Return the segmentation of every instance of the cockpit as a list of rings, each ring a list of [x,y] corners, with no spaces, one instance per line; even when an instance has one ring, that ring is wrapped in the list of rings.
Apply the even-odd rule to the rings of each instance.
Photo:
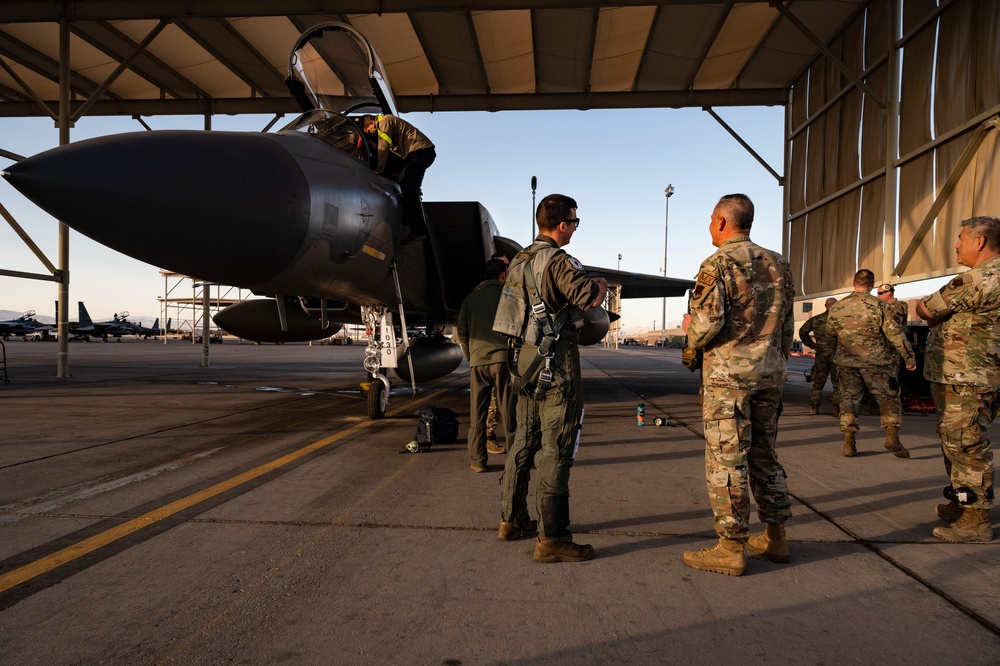
[[[316,109],[301,115],[294,121],[280,131],[296,131],[315,136],[319,140],[367,165],[371,165],[371,153],[369,143],[360,128],[360,116],[355,118],[349,118],[335,112],[323,109]]]
[[[351,26],[337,22],[327,22],[312,27],[302,33],[293,48],[289,60],[289,75],[286,82],[293,96],[305,113],[281,131],[297,131],[312,135],[333,147],[370,166],[373,149],[360,127],[361,114],[396,114],[395,104],[385,76],[383,65],[368,40]]]

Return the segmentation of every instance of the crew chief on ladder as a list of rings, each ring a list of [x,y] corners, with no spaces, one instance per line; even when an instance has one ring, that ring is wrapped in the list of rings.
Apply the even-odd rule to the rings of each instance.
[[[404,221],[410,228],[410,234],[400,242],[404,244],[415,242],[426,238],[427,232],[420,200],[422,183],[425,172],[435,160],[436,156],[434,144],[421,132],[411,124],[393,115],[364,115],[362,125],[366,134],[378,136],[378,162],[376,173],[382,173],[385,168],[390,150],[405,161],[399,176],[399,183],[402,190]]]

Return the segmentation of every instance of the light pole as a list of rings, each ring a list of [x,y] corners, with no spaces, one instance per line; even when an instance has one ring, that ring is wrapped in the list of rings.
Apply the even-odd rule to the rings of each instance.
[[[674,187],[669,183],[665,190],[666,201],[665,224],[664,254],[663,267],[663,274],[666,279],[667,273],[667,245],[669,222],[669,198],[674,194]],[[661,332],[661,346],[665,344],[665,319],[666,297],[663,297],[662,308],[662,316],[661,321],[663,325]]]
[[[620,263],[622,259],[622,256],[619,252],[618,257],[618,269],[620,272]]]
[[[536,176],[531,176],[532,201],[531,224],[532,229],[529,244],[534,241],[535,235],[535,218],[536,214],[535,209],[535,196],[537,185],[537,180]]]

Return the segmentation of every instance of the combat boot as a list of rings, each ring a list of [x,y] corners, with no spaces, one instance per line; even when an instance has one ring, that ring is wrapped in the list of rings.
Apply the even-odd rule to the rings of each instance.
[[[811,405],[809,414],[812,415],[818,415],[819,413],[819,406],[817,405]]]
[[[949,527],[938,527],[933,530],[933,536],[952,543],[971,542],[987,542],[992,540],[992,527],[988,508],[980,509],[966,507],[960,517]]]
[[[885,448],[890,451],[898,458],[909,458],[910,454],[904,447],[900,441],[899,436],[899,430],[898,426],[890,426],[887,426],[887,433],[885,443]]]
[[[521,525],[501,519],[498,531],[498,540],[513,541],[523,537],[537,535],[538,529],[538,522],[535,520],[529,520],[526,525]]]
[[[937,516],[942,520],[949,523],[953,523],[960,518],[963,513],[963,508],[957,501],[952,500],[945,504],[938,504],[936,507]]]
[[[688,551],[683,554],[683,561],[685,565],[700,570],[734,576],[741,576],[746,570],[746,560],[742,541],[731,539],[721,538],[715,546],[698,551]]]
[[[838,403],[837,402],[833,402],[832,407],[833,411],[833,415],[835,418],[839,418],[840,412],[840,408]]]
[[[780,563],[790,563],[790,556],[783,524],[771,523],[766,523],[764,532],[761,536],[750,537],[747,543],[747,549],[753,553],[760,555],[771,562]]]
[[[593,558],[595,553],[594,548],[588,544],[577,544],[571,541],[561,541],[554,539],[547,539],[538,537],[533,555],[533,561],[544,563],[571,562],[580,562]]]
[[[845,431],[844,436],[843,455],[846,457],[851,457],[855,456],[857,452],[856,445],[856,433],[853,431]]]

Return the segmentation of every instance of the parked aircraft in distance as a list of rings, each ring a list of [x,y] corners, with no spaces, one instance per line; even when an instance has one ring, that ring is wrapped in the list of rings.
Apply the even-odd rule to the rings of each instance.
[[[138,337],[143,337],[147,339],[151,337],[157,337],[163,334],[159,326],[159,318],[157,318],[151,327],[145,327],[139,322],[134,321],[128,322],[132,328],[132,332]]]
[[[307,29],[292,47],[287,84],[305,113],[275,133],[203,131],[153,131],[108,136],[69,144],[21,161],[2,172],[12,185],[46,211],[94,240],[147,263],[212,282],[246,288],[270,300],[250,300],[230,306],[215,316],[216,324],[233,335],[256,340],[312,340],[330,336],[338,323],[364,323],[370,335],[364,368],[373,376],[368,395],[369,417],[384,416],[390,387],[386,368],[410,384],[447,375],[462,363],[461,349],[441,333],[454,321],[463,300],[481,280],[484,263],[496,252],[512,258],[522,246],[499,235],[492,217],[479,202],[424,202],[429,236],[425,241],[404,245],[399,242],[407,235],[398,181],[374,171],[377,154],[358,124],[360,114],[395,114],[395,104],[381,63],[370,43],[351,26],[330,22]],[[693,281],[589,267],[588,272],[621,287],[622,298],[682,296]],[[607,332],[609,317],[603,309],[591,313],[591,343]],[[407,327],[421,326],[427,335],[410,340]]]
[[[115,337],[119,339],[124,335],[133,334],[133,325],[126,320],[129,315],[127,311],[114,314],[112,320],[100,322],[93,322],[82,300],[78,304],[79,312],[79,321],[75,323],[70,322],[70,332],[75,335],[98,337],[105,341],[110,337]]]
[[[34,310],[29,310],[19,317],[14,319],[0,322],[0,333],[4,340],[9,340],[10,336],[27,336],[36,332],[42,332],[51,330],[53,326],[39,322],[33,318],[37,315]]]

